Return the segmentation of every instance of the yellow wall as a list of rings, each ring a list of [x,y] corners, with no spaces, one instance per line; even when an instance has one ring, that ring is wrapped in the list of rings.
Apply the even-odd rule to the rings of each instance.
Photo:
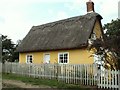
[[[55,51],[41,52],[36,52],[24,53],[20,53],[19,56],[19,62],[22,63],[26,63],[26,55],[28,54],[32,54],[33,56],[33,63],[37,64],[42,63],[44,62],[43,58],[44,60],[44,55],[45,53],[49,53],[50,55],[50,63],[58,63],[58,53],[67,52],[69,53],[69,64],[90,64],[94,62],[93,57],[90,57],[91,54],[92,56],[91,52],[90,52],[85,49],[78,49],[74,50],[67,50]],[[100,22],[97,20],[96,21],[93,31],[96,33],[98,39],[99,37],[100,39],[101,34],[102,35]]]
[[[84,49],[78,49],[76,50],[65,50],[55,51],[41,52],[35,52],[25,53],[21,53],[19,54],[20,58],[19,56],[19,62],[22,63],[26,63],[26,55],[28,54],[32,54],[33,56],[33,63],[37,64],[45,62],[44,61],[44,55],[45,53],[49,53],[50,55],[50,63],[58,63],[58,53],[62,53],[67,52],[69,53],[69,64],[88,64],[93,63],[93,57],[90,57],[91,54],[89,54],[91,53]]]
[[[97,19],[93,30],[95,33],[98,39],[99,38],[100,38],[101,35],[102,37],[102,30],[101,25],[98,19]]]

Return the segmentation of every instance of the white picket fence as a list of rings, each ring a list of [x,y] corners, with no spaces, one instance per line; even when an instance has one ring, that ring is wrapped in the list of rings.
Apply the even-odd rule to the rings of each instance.
[[[63,81],[65,83],[83,85],[99,86],[97,87],[99,88],[112,88],[119,89],[120,81],[120,72],[116,70],[114,71],[107,70],[103,71],[101,71],[97,70],[97,66],[92,64],[90,65],[71,64],[27,64],[11,63],[6,63],[2,65],[3,69],[3,72],[8,73],[12,73],[21,75],[26,76],[38,78],[56,79],[59,81]]]
[[[99,71],[98,76],[99,76],[98,79],[98,85],[97,83],[98,87],[98,88],[102,88],[113,89],[119,89],[120,90],[120,71],[118,70],[105,70],[103,71]]]

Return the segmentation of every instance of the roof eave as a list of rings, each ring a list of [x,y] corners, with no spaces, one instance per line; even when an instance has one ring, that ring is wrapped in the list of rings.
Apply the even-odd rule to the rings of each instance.
[[[87,44],[83,44],[79,47],[67,48],[55,49],[51,49],[39,50],[29,50],[23,51],[19,51],[17,52],[22,53],[35,52],[42,52],[51,51],[55,51],[66,50],[70,50],[79,49],[83,49],[87,48],[88,45]]]

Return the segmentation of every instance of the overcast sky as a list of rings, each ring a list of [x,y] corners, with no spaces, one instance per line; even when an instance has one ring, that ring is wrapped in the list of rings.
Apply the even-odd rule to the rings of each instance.
[[[86,10],[86,2],[89,0],[0,0],[0,33],[7,36],[12,39],[13,42],[16,43],[16,41],[20,39],[22,40],[31,28],[33,26],[40,25],[46,23],[55,21],[63,19],[80,15],[83,15],[87,13]],[[92,0],[94,3],[95,7],[95,11],[100,14],[103,18],[102,23],[103,24],[111,22],[112,19],[114,19],[118,18],[118,1],[120,0]]]

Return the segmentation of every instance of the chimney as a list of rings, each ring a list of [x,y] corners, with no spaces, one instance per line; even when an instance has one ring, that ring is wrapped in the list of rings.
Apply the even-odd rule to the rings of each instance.
[[[86,1],[87,9],[87,13],[94,12],[94,3],[90,0],[87,2]]]

